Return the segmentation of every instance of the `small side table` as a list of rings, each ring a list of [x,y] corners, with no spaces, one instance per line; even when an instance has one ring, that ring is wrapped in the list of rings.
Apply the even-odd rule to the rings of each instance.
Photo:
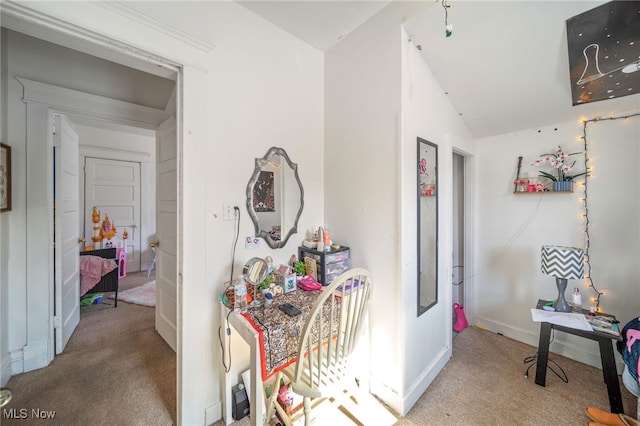
[[[622,340],[622,338],[611,334],[593,331],[585,331],[558,325],[546,322],[541,322],[535,383],[541,386],[545,387],[551,331],[553,329],[578,336],[597,341],[599,345],[602,368],[604,378],[607,388],[611,411],[611,413],[624,413],[622,399],[614,355],[613,341]],[[538,300],[537,309],[542,309],[542,306],[548,301]],[[588,311],[583,310],[583,313],[588,314]],[[616,318],[611,315],[606,315],[611,317]]]

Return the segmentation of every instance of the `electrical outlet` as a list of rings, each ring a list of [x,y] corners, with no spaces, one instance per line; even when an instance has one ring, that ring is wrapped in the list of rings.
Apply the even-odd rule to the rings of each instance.
[[[259,247],[260,242],[260,238],[255,236],[247,236],[245,239],[245,248],[255,248]]]
[[[235,219],[234,204],[232,203],[226,202],[228,203],[223,203],[223,220],[226,221],[231,221]]]

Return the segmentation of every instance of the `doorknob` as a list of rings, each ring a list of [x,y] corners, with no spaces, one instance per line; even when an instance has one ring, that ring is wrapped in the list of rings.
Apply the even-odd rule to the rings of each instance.
[[[86,239],[84,238],[78,238],[78,241],[76,242],[81,243],[85,243],[86,241]]]
[[[159,242],[157,241],[155,242],[153,242],[148,245],[152,248],[154,248],[159,246]]]

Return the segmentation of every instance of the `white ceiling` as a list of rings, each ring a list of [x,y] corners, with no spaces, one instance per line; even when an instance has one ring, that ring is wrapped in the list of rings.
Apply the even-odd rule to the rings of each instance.
[[[591,118],[608,116],[640,108],[640,94],[572,107],[565,24],[567,19],[606,2],[603,1],[552,1],[530,0],[513,1],[449,0],[448,23],[453,25],[453,36],[445,37],[445,11],[438,0],[424,0],[424,9],[404,24],[414,43],[422,48],[421,53],[433,74],[474,136],[481,137],[576,120],[580,116]],[[237,0],[239,4],[321,51],[325,52],[391,2],[385,1],[310,0],[252,1]],[[212,2],[130,2],[126,4],[215,45],[216,40],[207,39],[207,16]],[[415,9],[415,0],[404,3]]]
[[[421,53],[433,74],[474,136],[481,137],[575,120],[577,116],[591,117],[606,116],[640,108],[640,94],[572,107],[565,20],[604,3],[604,1],[510,1],[450,0],[452,7],[447,9],[448,23],[454,26],[452,37],[445,37],[445,10],[439,1],[425,1],[424,9],[404,24],[413,42],[421,47]],[[242,5],[320,50],[326,50],[390,2],[386,1],[242,1]]]

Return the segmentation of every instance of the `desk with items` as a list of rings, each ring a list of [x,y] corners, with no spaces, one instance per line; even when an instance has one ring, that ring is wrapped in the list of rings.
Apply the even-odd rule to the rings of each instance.
[[[607,388],[611,411],[613,413],[624,413],[614,354],[614,341],[622,340],[619,333],[618,334],[593,330],[587,331],[542,321],[540,324],[540,332],[538,350],[538,357],[536,371],[535,383],[541,386],[545,387],[551,331],[556,330],[581,337],[597,341],[599,346],[603,375]],[[606,314],[598,313],[599,316],[611,318],[612,322],[617,326],[615,316]],[[536,309],[543,309],[547,301],[539,300]],[[583,310],[585,317],[589,316],[589,311]]]

